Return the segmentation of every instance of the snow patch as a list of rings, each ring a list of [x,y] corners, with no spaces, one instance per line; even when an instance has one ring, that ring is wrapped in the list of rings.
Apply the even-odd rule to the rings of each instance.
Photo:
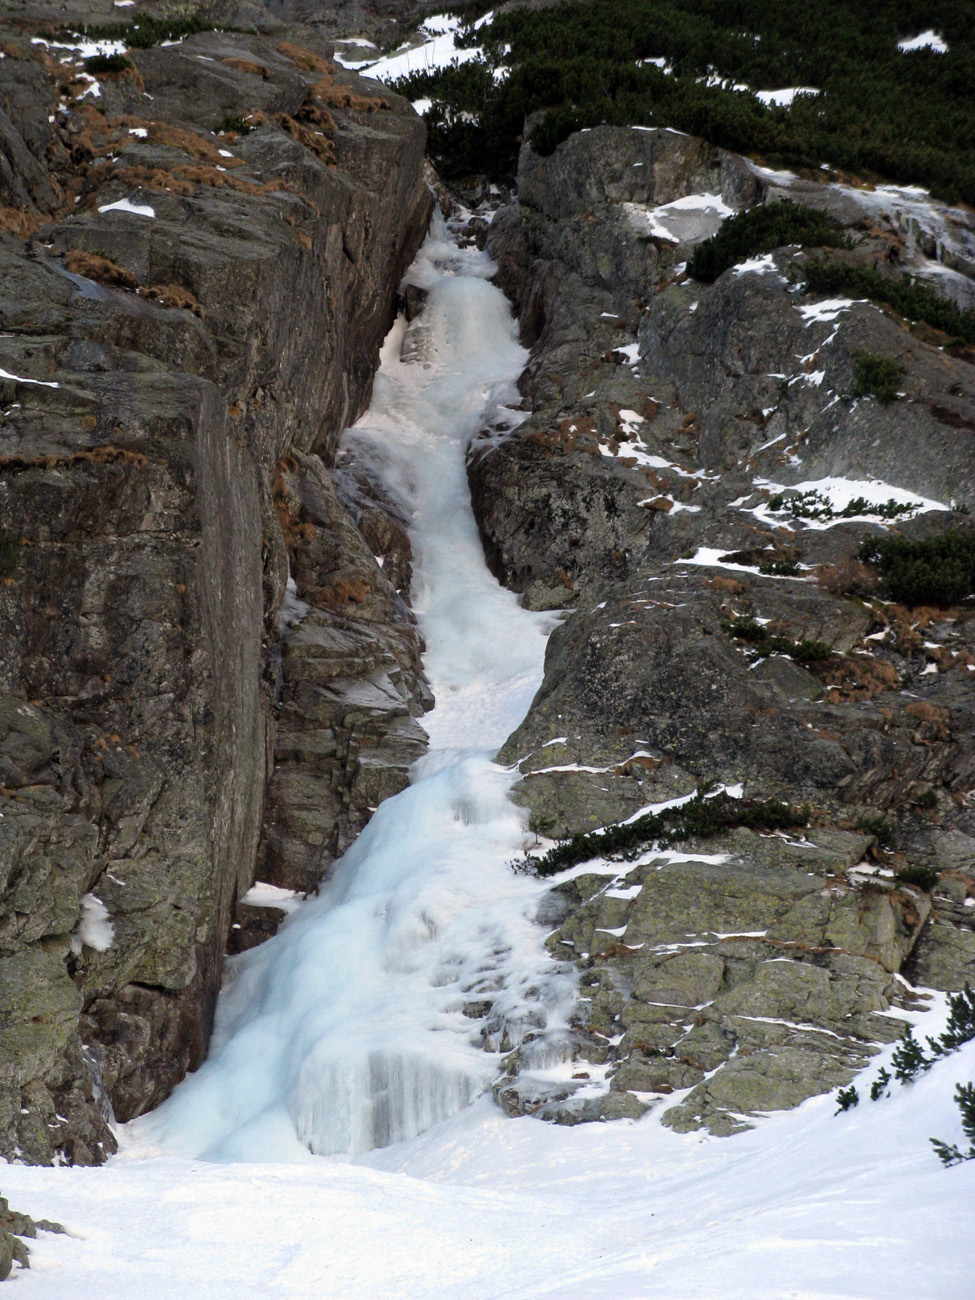
[[[733,211],[718,194],[703,193],[684,196],[672,202],[646,210],[635,204],[623,204],[631,213],[638,212],[643,214],[651,236],[674,242],[697,242],[713,235],[727,216],[733,215]]]
[[[773,255],[769,253],[761,256],[749,259],[736,265],[733,269],[733,273],[736,277],[746,274],[780,274],[774,260]]]
[[[93,894],[87,893],[81,898],[81,912],[79,921],[70,938],[71,951],[79,955],[84,945],[98,952],[108,951],[114,939],[114,927],[109,918],[109,912],[104,903]]]
[[[756,97],[768,107],[774,106],[783,107],[790,107],[797,96],[817,96],[821,93],[818,88],[806,87],[795,87],[775,90],[756,91]]]
[[[937,53],[946,53],[949,49],[943,37],[932,29],[929,29],[912,38],[902,40],[897,42],[897,49],[902,52],[912,52],[924,49],[929,49]]]
[[[240,901],[243,905],[274,908],[288,914],[297,910],[305,896],[298,891],[285,889],[266,882],[255,882]]]
[[[148,205],[135,203],[126,197],[111,203],[97,207],[99,212],[119,211],[151,218],[156,216],[155,209]]]
[[[43,381],[27,377],[19,376],[0,368],[0,379],[10,380],[19,383],[23,383],[54,388],[60,388],[60,383],[52,381]]]

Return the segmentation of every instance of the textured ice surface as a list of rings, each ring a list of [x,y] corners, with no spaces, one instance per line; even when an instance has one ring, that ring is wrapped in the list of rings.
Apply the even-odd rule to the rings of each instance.
[[[487,571],[469,502],[464,455],[469,441],[486,424],[503,420],[525,358],[505,298],[488,280],[493,265],[476,250],[460,252],[440,222],[435,224],[410,277],[430,292],[421,317],[397,322],[385,343],[370,410],[347,437],[361,457],[373,463],[413,518],[414,603],[427,645],[425,664],[438,705],[425,721],[433,743],[407,790],[383,804],[316,899],[297,909],[274,939],[234,960],[221,998],[209,1059],[143,1127],[168,1150],[232,1159],[299,1159],[314,1154],[352,1153],[411,1137],[468,1105],[499,1073],[499,1053],[485,1050],[470,1004],[492,1003],[492,1017],[516,1044],[530,1025],[556,1025],[571,985],[543,950],[543,933],[532,921],[541,885],[511,872],[506,863],[523,847],[523,815],[507,798],[514,777],[489,759],[524,715],[541,679],[545,644],[553,616],[527,612]]]

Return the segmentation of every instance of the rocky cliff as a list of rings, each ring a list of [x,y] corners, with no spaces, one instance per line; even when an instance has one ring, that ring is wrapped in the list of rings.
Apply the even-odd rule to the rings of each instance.
[[[823,211],[843,234],[838,259],[899,284],[916,274],[965,308],[975,302],[972,216],[916,195],[773,172],[675,130],[603,128],[573,134],[547,158],[522,150],[517,198],[480,229],[532,352],[521,382],[525,420],[475,439],[467,462],[473,502],[491,569],[532,608],[564,610],[531,712],[503,749],[540,846],[693,800],[694,821],[672,821],[667,843],[580,853],[543,908],[551,954],[580,981],[567,1037],[530,1034],[507,1058],[495,1092],[505,1109],[571,1122],[665,1109],[667,1124],[722,1133],[849,1080],[920,1002],[913,984],[953,990],[975,975],[975,748],[971,740],[975,627],[971,609],[897,605],[858,557],[864,538],[933,538],[975,506],[972,350],[876,301],[812,293],[804,279],[821,250],[790,244],[738,262],[708,286],[687,276],[688,257],[733,214],[778,201]],[[0,1155],[96,1163],[114,1148],[108,1119],[127,1120],[158,1104],[205,1052],[223,959],[275,932],[282,894],[312,891],[426,745],[420,718],[430,703],[410,601],[409,524],[365,466],[336,456],[338,435],[364,408],[398,284],[430,218],[422,123],[403,100],[336,67],[321,40],[351,22],[376,36],[409,6],[289,6],[289,22],[256,4],[207,12],[256,31],[210,30],[105,57],[38,24],[119,16],[80,2],[0,27]],[[898,390],[881,401],[857,385],[864,356],[894,364]],[[532,1062],[569,1056],[571,1084],[534,1075]],[[855,511],[835,495],[838,480],[873,487]],[[777,827],[760,822],[768,799],[780,800]]]
[[[114,1148],[106,1116],[125,1120],[157,1104],[204,1053],[224,954],[273,929],[275,912],[240,904],[255,878],[307,890],[384,794],[399,787],[424,735],[414,720],[426,706],[417,635],[404,597],[410,561],[402,525],[362,474],[330,475],[339,433],[364,407],[400,277],[423,237],[432,201],[422,175],[424,126],[408,106],[277,31],[267,35],[212,31],[87,65],[73,38],[44,35],[27,19],[0,29],[0,473],[0,806],[0,1154],[36,1161],[97,1162]]]
[[[822,209],[846,232],[845,260],[899,279],[918,273],[966,306],[973,302],[971,214],[919,202],[910,192],[863,189],[775,173],[674,131],[599,128],[572,136],[547,159],[523,149],[517,202],[499,211],[486,236],[533,353],[521,383],[527,419],[515,430],[474,444],[468,463],[475,510],[493,569],[533,607],[567,610],[549,645],[544,682],[525,721],[500,754],[524,773],[517,793],[540,836],[568,836],[617,822],[718,781],[747,809],[772,796],[792,806],[795,830],[732,829],[703,838],[690,829],[665,851],[583,852],[552,895],[550,951],[580,968],[570,1087],[532,1079],[533,1048],[513,1053],[496,1095],[511,1112],[536,1111],[562,1120],[639,1114],[675,1091],[682,1097],[664,1116],[674,1127],[734,1131],[753,1113],[789,1105],[848,1080],[877,1047],[903,1031],[895,1008],[914,1004],[911,982],[956,989],[975,973],[975,864],[972,611],[906,608],[884,599],[857,556],[861,540],[894,528],[916,540],[966,521],[947,506],[975,506],[971,436],[975,380],[969,352],[867,300],[828,298],[804,290],[804,270],[816,249],[784,248],[727,269],[710,287],[687,278],[687,257],[730,213],[777,200]],[[852,395],[858,356],[892,357],[901,368],[897,400]],[[831,476],[891,485],[854,511],[824,506]],[[917,507],[883,517],[888,493]]]

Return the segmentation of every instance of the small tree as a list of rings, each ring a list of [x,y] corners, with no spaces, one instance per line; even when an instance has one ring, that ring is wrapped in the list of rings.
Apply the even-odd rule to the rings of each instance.
[[[937,1139],[930,1139],[939,1158],[946,1167],[965,1161],[975,1159],[975,1083],[970,1082],[964,1085],[958,1084],[955,1091],[955,1100],[960,1113],[963,1132],[969,1140],[968,1152],[961,1151],[957,1145],[944,1143]]]

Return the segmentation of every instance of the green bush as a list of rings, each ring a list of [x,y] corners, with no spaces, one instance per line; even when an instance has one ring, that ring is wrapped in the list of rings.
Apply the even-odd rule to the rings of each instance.
[[[840,509],[836,510],[825,496],[815,490],[809,490],[805,492],[788,495],[781,493],[769,499],[769,508],[774,511],[786,511],[796,518],[809,518],[821,520],[829,520],[870,516],[886,519],[890,519],[915,512],[917,506],[910,503],[899,503],[892,499],[878,505],[861,496],[853,499]]]
[[[215,125],[213,129],[215,134],[233,133],[244,135],[251,131],[252,127],[243,116],[238,113],[226,113]]]
[[[84,59],[84,66],[86,71],[91,74],[105,74],[118,73],[133,67],[132,61],[123,54],[97,54]]]
[[[911,1083],[921,1074],[930,1069],[934,1062],[926,1056],[923,1049],[914,1037],[912,1029],[908,1028],[904,1032],[898,1046],[893,1053],[891,1059],[894,1070],[894,1076],[900,1083]]]
[[[937,1056],[948,1055],[956,1051],[966,1043],[975,1039],[975,991],[967,981],[962,992],[948,995],[949,1015],[946,1031],[936,1039],[928,1037],[928,1044]]]
[[[879,1100],[882,1096],[886,1095],[887,1089],[892,1077],[888,1071],[882,1066],[876,1078],[872,1083],[870,1089],[870,1098],[874,1101]]]
[[[949,1145],[937,1139],[930,1139],[942,1164],[948,1167],[961,1162],[975,1159],[975,1083],[956,1084],[955,1101],[960,1114],[963,1133],[970,1140],[967,1152],[961,1150],[954,1144]]]
[[[925,541],[914,541],[897,536],[864,539],[860,548],[860,559],[877,566],[881,572],[884,590],[892,600],[908,606],[929,605],[944,607],[960,604],[975,594],[975,531],[949,530]]]
[[[828,659],[832,653],[832,648],[827,642],[804,638],[798,641],[770,634],[765,626],[750,618],[738,618],[722,625],[725,631],[734,638],[745,641],[752,647],[757,658],[780,653],[800,663],[812,663]]]
[[[805,292],[821,294],[844,294],[856,298],[865,298],[886,304],[907,320],[921,322],[939,330],[962,343],[975,345],[975,309],[963,309],[928,285],[915,282],[909,275],[895,278],[865,267],[834,260],[810,262],[805,268]]]
[[[861,830],[875,838],[880,847],[890,850],[894,847],[896,836],[896,826],[881,815],[870,817],[861,817],[856,824],[857,829]]]
[[[599,831],[580,833],[561,841],[551,850],[537,858],[530,855],[512,864],[514,870],[539,877],[547,877],[594,858],[617,854],[631,858],[654,842],[661,850],[690,838],[709,838],[735,826],[761,830],[786,830],[806,825],[810,816],[807,808],[798,809],[775,799],[760,801],[732,798],[724,793],[708,798],[702,788],[693,799],[683,804]]]
[[[936,1039],[929,1036],[927,1040],[933,1055],[928,1057],[910,1029],[906,1030],[892,1056],[895,1077],[903,1084],[910,1084],[922,1073],[934,1066],[938,1059],[950,1055],[975,1038],[975,992],[967,982],[962,993],[949,995],[949,1018],[947,1031]],[[975,1159],[975,1083],[956,1085],[955,1100],[960,1114],[963,1133],[969,1141],[968,1151],[963,1151],[956,1145],[932,1138],[931,1142],[939,1159],[946,1166]],[[888,1087],[893,1077],[882,1067],[870,1086],[869,1095],[873,1102],[889,1095]],[[837,1114],[856,1105],[859,1099],[855,1087],[839,1090],[836,1097],[838,1105]]]
[[[846,1111],[857,1106],[859,1101],[859,1095],[857,1089],[851,1085],[850,1087],[838,1090],[836,1097],[838,1108],[836,1114]]]
[[[240,31],[244,29],[208,21],[196,14],[168,17],[157,17],[147,12],[137,15],[130,23],[113,25],[89,25],[84,30],[85,36],[91,39],[123,40],[129,48],[144,49],[158,45],[165,41],[177,41],[199,32],[215,30],[229,32]]]
[[[938,873],[934,868],[923,865],[910,865],[895,872],[895,878],[898,883],[913,885],[927,892],[931,892],[938,882]]]
[[[913,802],[918,807],[927,810],[931,810],[937,807],[938,800],[935,790],[929,788],[916,796]]]
[[[809,207],[785,202],[774,203],[752,208],[725,220],[716,234],[696,247],[687,264],[687,273],[695,280],[711,283],[726,270],[744,260],[789,245],[822,247],[829,246],[848,246],[848,240],[837,223],[825,214]]]
[[[859,352],[854,354],[853,363],[853,382],[852,397],[875,396],[884,406],[897,399],[900,382],[905,372],[905,367],[893,357],[882,355]]]

